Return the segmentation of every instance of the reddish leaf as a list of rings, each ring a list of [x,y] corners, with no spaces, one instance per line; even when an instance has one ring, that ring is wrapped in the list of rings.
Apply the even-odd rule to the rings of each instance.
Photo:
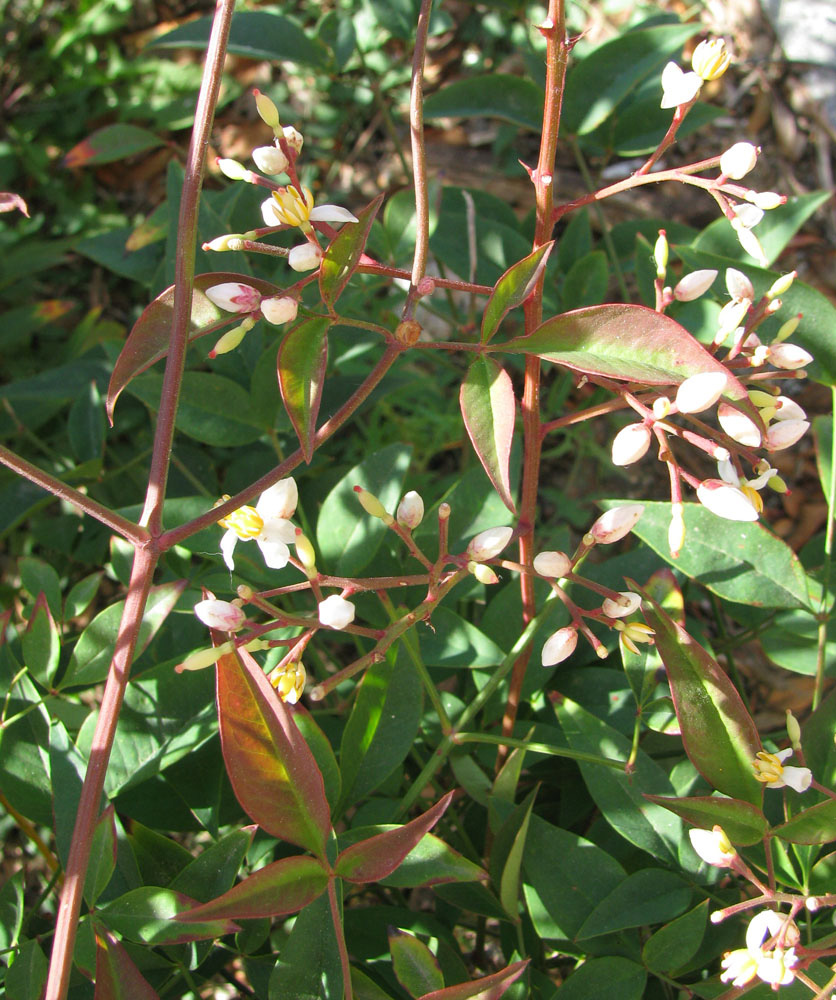
[[[32,609],[26,628],[20,636],[22,651],[27,670],[34,679],[46,686],[51,682],[59,663],[60,651],[60,635],[51,613],[44,591],[38,595]]]
[[[437,990],[444,987],[444,979],[439,963],[427,945],[414,936],[394,928],[390,928],[388,934],[389,949],[396,978],[412,997],[423,995],[429,990]]]
[[[342,292],[361,259],[367,242],[370,228],[384,197],[381,193],[359,214],[357,223],[346,223],[331,242],[324,254],[320,267],[319,278],[320,292],[322,300],[330,310]]]
[[[546,264],[549,255],[554,245],[553,241],[539,248],[520,261],[510,267],[498,280],[485,307],[481,329],[481,343],[487,343],[493,336],[505,315],[512,309],[522,304],[531,293]]]
[[[330,815],[321,774],[313,756],[284,704],[273,689],[261,668],[249,653],[242,649],[238,653],[222,656],[217,665],[217,697],[222,747],[227,771],[238,801],[249,815],[270,834],[310,850],[320,858],[325,858],[325,843],[330,830]]]
[[[167,354],[173,319],[174,286],[170,286],[147,306],[132,329],[115,365],[108,389],[106,407],[111,426],[116,400],[129,382]],[[271,296],[281,294],[281,288],[269,282],[232,272],[216,272],[195,276],[188,340],[192,341],[209,332],[222,320],[232,318],[232,314],[220,310],[203,293],[205,289],[221,283],[238,281],[256,288],[263,294]]]
[[[304,856],[295,856],[282,859],[257,871],[217,898],[177,915],[176,919],[184,923],[218,919],[252,919],[294,913],[319,897],[328,885],[328,872],[317,859]]]
[[[29,214],[28,208],[26,203],[20,195],[10,192],[0,192],[0,213],[18,210],[28,218]]]
[[[710,829],[715,825],[720,825],[734,844],[747,846],[760,842],[768,829],[768,824],[762,811],[750,803],[737,799],[709,796],[674,798],[656,795],[644,794],[645,798],[669,810],[700,829]]]
[[[515,418],[515,401],[512,383],[507,373],[491,358],[479,357],[471,365],[460,389],[460,404],[465,425],[472,444],[486,472],[502,500],[512,513],[516,512],[510,492],[509,465]]]
[[[518,337],[503,344],[491,344],[487,350],[532,354],[575,371],[649,385],[678,385],[686,378],[701,372],[722,371],[728,376],[728,388],[723,398],[733,402],[761,427],[762,422],[743,385],[682,326],[667,316],[644,306],[629,304],[606,304],[574,310],[547,320],[529,336]]]
[[[70,168],[100,164],[116,161],[163,145],[163,140],[147,130],[130,124],[115,124],[100,128],[70,150],[63,158],[63,166]]]
[[[376,882],[390,875],[435,824],[447,808],[453,796],[452,790],[421,816],[407,824],[352,845],[341,852],[334,867],[335,873],[349,881],[359,883]]]
[[[424,994],[418,1000],[498,1000],[506,991],[524,972],[530,960],[526,959],[512,964],[496,973],[465,983],[459,984]]]
[[[158,994],[141,974],[121,943],[103,927],[96,925],[96,967],[94,1000],[159,1000]]]
[[[279,349],[277,363],[279,387],[286,410],[297,434],[305,460],[309,463],[313,455],[313,442],[326,369],[328,345],[327,334],[332,321],[324,317],[311,317],[296,324],[286,335]]]
[[[713,658],[679,625],[668,616],[657,603],[630,580],[627,585],[645,598],[644,613],[648,623],[655,631],[655,644],[666,669],[685,750],[691,761],[714,788],[726,795],[759,805],[762,800],[762,786],[755,778],[752,763],[761,746],[757,729],[735,687]]]
[[[784,840],[795,844],[814,845],[826,844],[836,839],[836,800],[829,799],[799,813],[780,826],[773,828],[772,833]]]

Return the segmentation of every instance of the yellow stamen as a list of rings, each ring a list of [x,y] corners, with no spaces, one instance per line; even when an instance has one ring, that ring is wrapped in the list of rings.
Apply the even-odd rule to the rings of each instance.
[[[763,512],[764,506],[763,501],[758,491],[747,485],[741,485],[740,489],[745,495],[757,512],[759,514]]]
[[[783,765],[776,755],[763,751],[756,753],[756,758],[753,762],[754,774],[756,780],[765,783],[773,783],[780,780],[783,772]]]
[[[302,188],[304,195],[294,188],[288,187],[273,192],[273,197],[276,203],[275,208],[276,213],[285,224],[302,228],[307,226],[310,214],[314,206],[314,199],[310,189]]]
[[[264,529],[264,523],[262,517],[253,506],[242,506],[217,522],[224,529],[233,531],[240,540],[246,540],[258,537]],[[225,495],[214,506],[218,505],[230,499],[229,495]]]

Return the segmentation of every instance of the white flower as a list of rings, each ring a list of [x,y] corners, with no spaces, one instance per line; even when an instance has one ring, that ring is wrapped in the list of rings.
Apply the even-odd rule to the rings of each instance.
[[[409,491],[403,497],[398,506],[396,513],[396,519],[401,526],[412,530],[419,526],[424,516],[424,504],[420,495],[415,491]]]
[[[736,217],[731,223],[740,244],[743,250],[757,261],[761,267],[768,267],[769,263],[765,253],[759,241],[750,228],[743,224],[739,218]]]
[[[246,284],[235,282],[225,282],[206,289],[205,294],[217,307],[226,311],[237,313],[243,313],[252,312],[258,309],[262,297],[260,292],[253,287]]]
[[[641,598],[638,594],[631,592],[620,592],[619,600],[615,600],[608,598],[603,601],[602,610],[605,615],[611,618],[622,618],[628,616],[638,609],[641,603]]]
[[[790,984],[796,975],[793,970],[798,961],[793,946],[788,949],[779,946],[763,951],[764,943],[782,933],[787,922],[783,915],[773,910],[764,910],[754,916],[748,926],[746,936],[746,948],[757,962],[757,976],[774,987]]]
[[[741,179],[753,169],[757,161],[760,149],[749,142],[740,142],[734,144],[721,155],[720,166],[721,173],[732,179],[737,180]]]
[[[260,304],[261,311],[267,321],[274,325],[284,324],[295,319],[298,311],[298,303],[295,299],[285,296],[275,296],[263,299]]]
[[[505,526],[500,526],[484,530],[471,539],[467,547],[467,554],[475,561],[485,561],[498,555],[509,543],[513,534],[513,528]]]
[[[718,463],[718,468],[721,478],[724,482],[740,489],[750,502],[759,515],[763,509],[763,502],[758,492],[768,483],[770,479],[778,475],[777,470],[769,467],[767,462],[762,464],[767,468],[753,479],[749,480],[740,477],[730,459],[720,459]]]
[[[695,300],[705,293],[711,286],[716,278],[718,272],[713,269],[703,269],[692,272],[681,279],[674,288],[674,298],[678,301],[687,302]]]
[[[753,980],[757,974],[758,964],[758,957],[752,955],[749,950],[744,948],[725,953],[721,964],[723,971],[720,977],[723,982],[730,983],[735,987],[741,988]]]
[[[726,273],[726,286],[730,296],[735,301],[746,301],[750,304],[754,299],[754,289],[751,281],[744,273],[734,268],[727,268]]]
[[[295,528],[289,519],[295,511],[298,500],[297,487],[292,477],[279,481],[262,493],[255,507],[243,506],[218,522],[226,531],[221,541],[220,546],[226,564],[230,570],[234,570],[233,552],[237,542],[253,539],[257,542],[267,566],[273,569],[283,568],[289,560],[289,544],[295,541]]]
[[[355,606],[349,601],[338,595],[332,595],[318,604],[318,616],[320,624],[336,630],[342,630],[354,621],[355,613]]]
[[[762,220],[764,212],[754,204],[746,203],[742,203],[732,206],[735,217],[735,222],[746,229],[752,229]]]
[[[210,628],[231,632],[237,632],[246,622],[246,614],[239,606],[222,600],[207,599],[197,603],[194,607],[194,613],[203,624]]]
[[[697,413],[702,412],[715,404],[727,387],[728,377],[726,372],[711,371],[696,374],[685,379],[678,388],[675,402],[681,413]]]
[[[774,397],[775,411],[771,418],[777,421],[788,420],[806,420],[807,414],[799,404],[790,398],[782,395]]]
[[[723,830],[719,825],[715,825],[711,831],[699,829],[689,829],[689,837],[695,851],[703,861],[713,866],[720,867],[728,867],[738,854]]]
[[[322,256],[322,252],[318,247],[313,244],[307,242],[291,249],[288,256],[288,261],[290,268],[298,272],[302,272],[314,269],[318,267]]]
[[[727,49],[724,38],[705,39],[697,45],[692,55],[691,61],[693,70],[704,80],[713,80],[721,76],[731,63],[731,56]]]
[[[612,462],[617,466],[627,466],[641,459],[647,452],[651,441],[652,433],[649,427],[642,423],[635,423],[622,428],[615,437],[612,444]]]
[[[710,479],[702,482],[697,488],[697,496],[700,502],[716,515],[725,519],[745,522],[758,520],[758,512],[749,497],[741,489],[718,480]]]
[[[756,779],[770,788],[790,787],[797,792],[802,793],[810,787],[812,780],[812,774],[809,768],[804,767],[784,766],[783,762],[793,756],[793,748],[788,748],[774,754],[763,751],[757,753],[753,765]]]
[[[357,218],[348,210],[336,205],[326,204],[314,207],[314,199],[310,190],[303,187],[301,191],[291,186],[273,192],[271,198],[262,203],[261,210],[266,225],[271,227],[285,225],[293,227],[310,228],[309,223],[314,221],[333,222],[358,222]]]
[[[306,671],[302,663],[298,661],[275,667],[268,676],[269,682],[277,691],[283,702],[293,705],[297,703],[304,691],[306,679]]]
[[[765,443],[768,451],[775,451],[782,450],[792,446],[806,433],[810,425],[808,421],[796,419],[779,420],[768,428]]]
[[[297,152],[301,152],[304,140],[302,134],[292,126],[283,126],[283,136],[288,145]]]
[[[787,370],[795,370],[807,366],[813,359],[812,355],[802,348],[796,345],[782,342],[770,345],[767,355],[770,363],[775,367]]]
[[[663,90],[661,109],[675,108],[681,105],[690,103],[698,94],[703,81],[701,77],[695,72],[684,72],[675,62],[668,62],[663,71],[661,79]]]
[[[287,156],[278,148],[274,146],[267,146],[254,148],[252,152],[252,157],[258,168],[262,173],[273,175],[283,173],[288,165],[289,162]]]
[[[644,512],[644,506],[640,504],[631,504],[610,509],[600,516],[591,527],[589,534],[597,544],[611,544],[626,536],[633,528]]]
[[[724,432],[735,441],[747,447],[758,447],[761,443],[761,431],[752,419],[729,404],[722,402],[718,408],[718,420]]]
[[[542,665],[548,667],[561,662],[569,657],[575,650],[577,643],[577,629],[571,626],[567,626],[552,634],[546,641],[542,650]]]
[[[572,568],[572,561],[564,552],[547,550],[539,553],[533,560],[533,569],[542,576],[560,579],[568,575]]]

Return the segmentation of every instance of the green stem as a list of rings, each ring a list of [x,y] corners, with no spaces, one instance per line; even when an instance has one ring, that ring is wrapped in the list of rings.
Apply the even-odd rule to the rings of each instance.
[[[604,765],[624,772],[627,762],[561,747],[527,740],[490,734],[458,732],[453,736],[453,741],[456,745],[466,743],[479,743],[519,748],[538,753],[554,756],[567,758],[587,763]]]
[[[824,562],[822,573],[822,595],[818,618],[816,676],[811,709],[815,710],[820,702],[823,689],[826,660],[826,651],[828,618],[829,588],[831,574],[834,531],[834,498],[836,498],[836,388],[831,389],[831,430],[830,477],[828,495],[827,526],[825,540]]]
[[[337,942],[343,977],[343,992],[344,1000],[353,1000],[353,992],[351,982],[351,973],[339,903],[336,891],[336,877],[332,876],[328,883],[328,895],[334,929]]]

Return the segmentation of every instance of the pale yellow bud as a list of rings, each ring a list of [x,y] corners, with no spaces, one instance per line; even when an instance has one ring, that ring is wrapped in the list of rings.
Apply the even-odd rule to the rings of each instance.
[[[656,275],[659,280],[663,280],[665,276],[669,257],[669,246],[664,229],[660,231],[654,249],[654,258],[656,265]]]
[[[355,486],[354,490],[357,495],[361,505],[368,514],[381,520],[388,526],[394,522],[394,518],[386,510],[378,498],[368,491],[359,486]]]
[[[274,131],[280,127],[280,122],[278,110],[274,102],[257,89],[253,91],[256,103],[257,111],[262,120]]]

